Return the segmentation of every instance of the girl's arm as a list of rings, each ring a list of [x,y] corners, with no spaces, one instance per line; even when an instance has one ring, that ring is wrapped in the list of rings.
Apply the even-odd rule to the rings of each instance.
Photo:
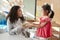
[[[29,22],[25,21],[22,26],[25,28],[27,28],[31,27],[32,24]]]
[[[33,23],[32,27],[33,26],[39,28],[40,27],[44,27],[50,20],[50,18],[46,18],[43,20],[45,21],[40,24],[37,24],[37,25]]]
[[[37,27],[42,27],[46,25],[47,23],[48,22],[44,22],[42,23]]]
[[[44,22],[40,24],[32,24],[32,26],[37,27],[37,28],[45,26],[47,23],[48,22]]]

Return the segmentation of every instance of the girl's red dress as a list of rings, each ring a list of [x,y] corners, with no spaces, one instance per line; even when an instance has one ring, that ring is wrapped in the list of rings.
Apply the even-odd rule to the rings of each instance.
[[[37,29],[37,33],[36,33],[38,37],[42,37],[47,38],[52,36],[52,31],[50,18],[48,17],[44,18],[46,17],[41,17],[40,20],[40,24],[44,22],[46,22],[48,23],[44,26]]]

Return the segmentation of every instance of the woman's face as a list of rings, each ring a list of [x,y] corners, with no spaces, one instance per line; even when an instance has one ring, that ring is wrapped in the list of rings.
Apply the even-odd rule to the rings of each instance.
[[[22,11],[20,7],[17,11],[18,17],[22,17]]]

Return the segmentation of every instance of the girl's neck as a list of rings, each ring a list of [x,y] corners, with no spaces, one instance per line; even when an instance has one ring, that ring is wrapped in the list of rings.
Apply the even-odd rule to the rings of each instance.
[[[50,17],[46,14],[47,13],[43,14],[43,17]]]
[[[47,15],[43,15],[43,17],[50,17]]]
[[[45,16],[49,16],[47,15],[42,15]]]

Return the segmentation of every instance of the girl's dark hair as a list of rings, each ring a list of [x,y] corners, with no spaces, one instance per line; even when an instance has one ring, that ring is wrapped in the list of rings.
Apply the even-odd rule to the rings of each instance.
[[[53,18],[54,14],[54,11],[51,10],[51,6],[48,4],[42,6],[43,10],[48,10],[48,15],[50,12],[50,16],[48,17]]]
[[[10,11],[6,19],[8,19],[8,17],[11,23],[15,23],[18,19],[19,18],[23,21],[24,21],[24,17],[22,16],[23,17],[18,17],[17,12],[17,10],[21,7],[19,6],[13,6]]]

